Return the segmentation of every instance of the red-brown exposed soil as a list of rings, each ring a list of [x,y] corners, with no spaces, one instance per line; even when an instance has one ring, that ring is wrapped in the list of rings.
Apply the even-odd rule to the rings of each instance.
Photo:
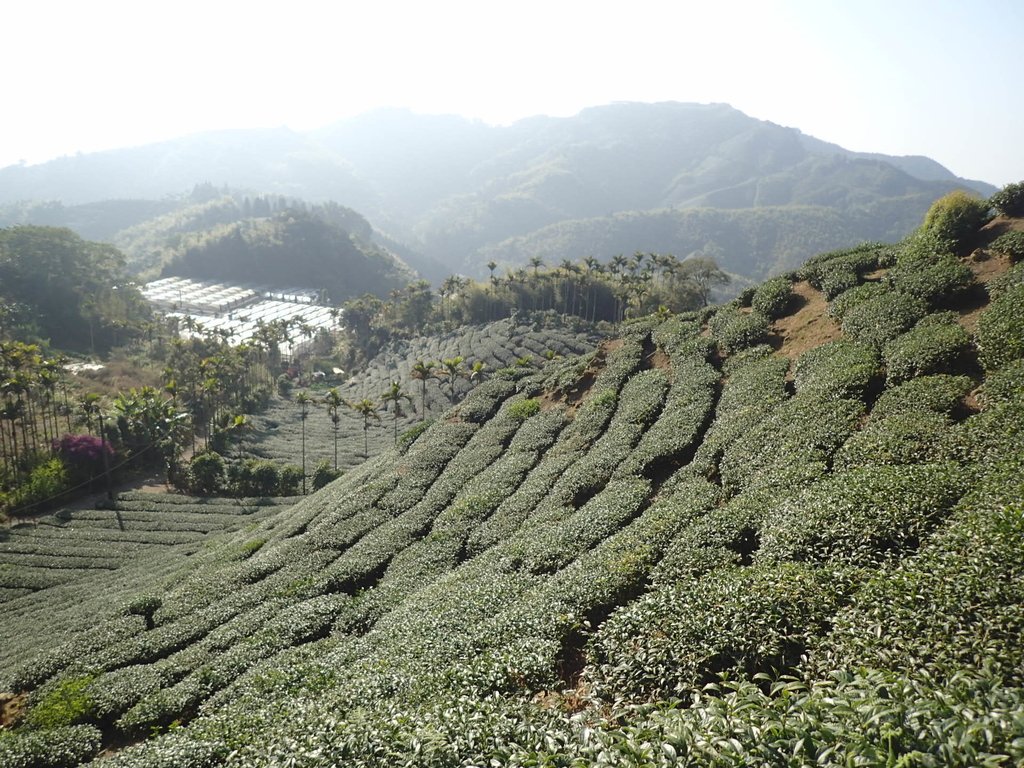
[[[823,294],[814,288],[806,281],[800,281],[793,284],[794,304],[798,309],[791,314],[775,321],[772,326],[769,341],[776,350],[777,354],[793,360],[805,352],[842,336],[841,330],[827,313],[827,302]]]
[[[28,695],[24,693],[15,695],[10,693],[0,693],[0,728],[6,728],[13,727],[20,719],[28,703]]]
[[[558,406],[568,406],[572,412],[586,396],[589,392],[599,372],[604,368],[608,355],[621,347],[624,342],[621,338],[603,341],[599,346],[593,360],[573,388],[565,391],[558,390],[545,393],[537,398],[542,410],[549,410]]]

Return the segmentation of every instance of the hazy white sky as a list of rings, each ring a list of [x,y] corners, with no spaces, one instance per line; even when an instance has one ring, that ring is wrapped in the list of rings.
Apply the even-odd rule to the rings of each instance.
[[[519,0],[274,0],[64,0],[11,0],[0,7],[0,66],[4,108],[0,116],[0,166],[159,140],[210,129],[286,125],[295,129],[313,128],[381,106],[400,106],[426,113],[454,113],[502,124],[535,114],[570,115],[585,107],[616,101],[726,102],[754,117],[789,126],[852,150],[929,155],[960,175],[1000,185],[1024,179],[1024,102],[1019,81],[1024,68],[1024,0]]]

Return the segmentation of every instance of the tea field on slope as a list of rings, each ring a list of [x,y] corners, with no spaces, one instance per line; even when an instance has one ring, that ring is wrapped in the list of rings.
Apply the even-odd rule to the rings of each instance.
[[[378,408],[377,418],[370,420],[364,445],[363,417],[348,407],[339,408],[338,437],[338,467],[344,469],[365,461],[364,446],[372,456],[394,444],[396,436],[425,420],[435,418],[467,395],[472,388],[501,369],[513,367],[537,368],[553,357],[573,356],[594,351],[601,335],[594,327],[582,322],[565,326],[555,321],[547,327],[540,322],[506,320],[465,328],[441,336],[425,337],[394,343],[338,388],[339,395],[348,402],[372,401]],[[301,409],[292,399],[277,397],[265,412],[248,417],[250,423],[241,448],[249,456],[296,464],[300,463],[302,436]],[[316,403],[305,420],[307,469],[324,460],[334,463],[334,425],[322,401],[327,385],[320,385],[308,391]],[[392,405],[385,410],[381,397],[395,381],[409,397],[401,402],[397,420]],[[430,377],[422,381],[413,378],[413,367],[419,362],[435,364]],[[460,358],[462,375],[445,376],[440,362]],[[476,363],[484,364],[475,379],[469,376]]]
[[[423,431],[411,434],[310,497],[263,511],[242,529],[227,527],[188,555],[153,561],[153,578],[129,562],[136,585],[63,598],[48,609],[61,644],[15,644],[6,652],[0,688],[20,697],[11,728],[0,732],[0,763],[13,766],[354,766],[1015,765],[1024,761],[1024,449],[1024,269],[998,250],[961,258],[902,246],[872,246],[824,255],[728,305],[692,314],[634,321],[590,354],[554,361],[538,371],[512,367],[477,386]],[[793,327],[809,328],[808,306],[828,307],[819,344],[794,343]],[[0,604],[6,644],[21,626],[20,595]],[[10,576],[39,566],[11,563]]]

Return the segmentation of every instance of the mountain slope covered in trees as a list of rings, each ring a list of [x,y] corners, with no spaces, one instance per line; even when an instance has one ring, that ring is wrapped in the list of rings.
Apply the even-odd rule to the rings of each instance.
[[[702,250],[728,250],[731,224],[777,207],[824,208],[849,228],[852,242],[904,236],[916,226],[932,201],[956,187],[969,187],[985,195],[995,190],[987,184],[960,179],[928,158],[899,158],[852,152],[769,122],[755,120],[724,104],[616,104],[588,109],[571,118],[531,118],[500,128],[451,116],[422,116],[399,110],[381,110],[306,134],[281,130],[206,134],[139,148],[65,158],[37,166],[0,168],[0,201],[57,200],[73,209],[102,200],[165,197],[204,182],[316,202],[333,200],[363,213],[383,232],[423,259],[433,278],[443,270],[479,275],[492,252],[520,260],[518,250],[500,245],[511,238],[539,239],[542,248],[555,248],[546,228],[572,222],[575,229],[595,228],[598,234],[579,240],[605,246],[599,234],[613,217],[633,217],[708,208],[730,211],[719,229],[690,232],[685,216],[678,221],[685,231],[672,242]],[[790,233],[787,243],[764,257],[759,250],[729,253],[738,274],[761,277],[782,264],[797,265],[823,246]],[[111,213],[36,207],[26,223],[68,223],[54,218],[108,222],[142,211],[123,202]],[[659,251],[661,240],[642,235],[624,250]],[[557,258],[612,257],[617,251],[560,252]]]
[[[66,618],[63,639],[51,635],[38,656],[22,643],[0,644],[8,730],[0,730],[0,757],[6,766],[68,765],[93,759],[102,766],[479,766],[1014,765],[1024,760],[1024,587],[1022,454],[1024,337],[1022,220],[1002,217],[980,229],[987,205],[954,195],[933,207],[919,233],[899,244],[828,252],[718,308],[635,319],[590,355],[554,361],[539,372],[509,369],[478,386],[454,408],[312,496],[263,515],[243,530],[212,531],[202,549],[190,548],[187,574],[165,559],[151,581],[133,591],[97,575],[95,600],[71,601],[66,590],[17,594],[22,571],[6,562],[0,626],[32,633]],[[61,553],[35,549],[36,569]]]

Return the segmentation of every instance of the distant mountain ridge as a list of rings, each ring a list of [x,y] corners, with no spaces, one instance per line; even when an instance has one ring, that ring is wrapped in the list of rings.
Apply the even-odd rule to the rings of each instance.
[[[378,110],[304,134],[287,129],[223,131],[192,136],[142,147],[69,157],[38,165],[0,169],[0,203],[26,199],[59,200],[68,205],[127,198],[161,199],[205,182],[312,201],[334,200],[365,215],[379,232],[449,270],[480,275],[490,254],[524,258],[508,241],[532,242],[542,251],[573,259],[583,255],[579,241],[551,242],[545,235],[565,222],[595,222],[604,229],[616,218],[709,208],[737,211],[799,206],[806,212],[815,208],[851,224],[841,242],[903,236],[915,227],[932,201],[954,188],[965,187],[987,196],[995,187],[957,177],[932,159],[852,152],[786,127],[752,118],[726,104],[621,103],[589,108],[569,118],[534,117],[501,128],[450,115],[417,115],[402,109]],[[731,259],[741,274],[762,277],[781,263],[797,264],[817,251],[819,239],[807,247]],[[693,235],[667,242],[640,237],[629,250],[680,249],[694,245]],[[721,250],[729,235],[711,231],[694,250]],[[886,210],[887,229],[880,233],[877,226],[858,229],[857,221],[874,221],[879,210]],[[814,214],[797,226],[819,227],[824,219]]]

